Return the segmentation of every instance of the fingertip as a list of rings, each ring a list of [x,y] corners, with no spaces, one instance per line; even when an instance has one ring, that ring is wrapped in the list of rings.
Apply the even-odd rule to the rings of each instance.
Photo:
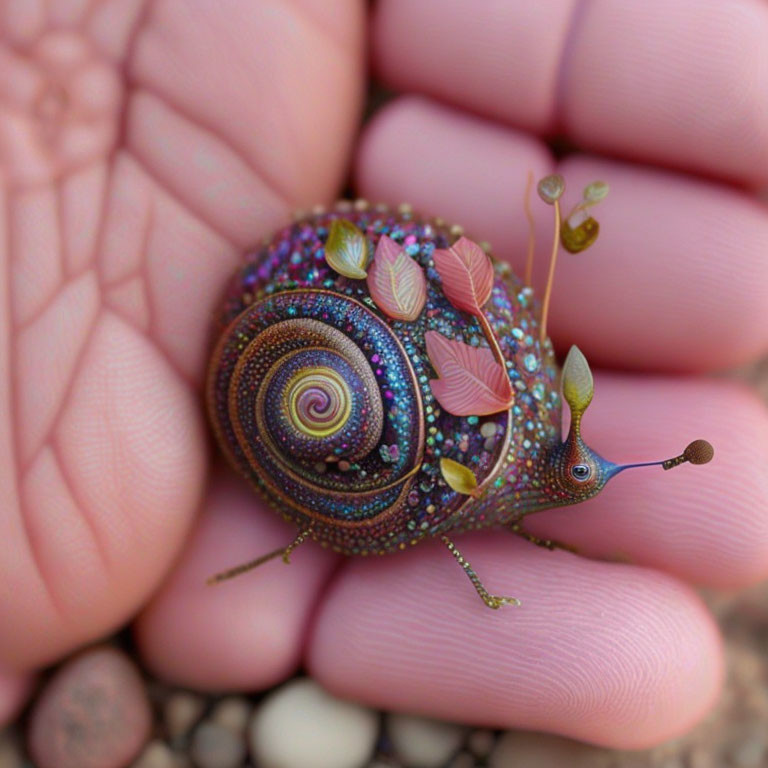
[[[405,709],[434,717],[503,728],[512,727],[548,731],[612,747],[644,748],[684,733],[711,708],[720,690],[723,674],[722,650],[717,628],[697,595],[680,583],[657,572],[629,566],[593,562],[561,552],[547,552],[509,538],[486,534],[462,537],[457,542],[491,591],[519,596],[523,606],[493,612],[484,607],[447,553],[436,544],[427,544],[401,555],[370,561],[354,560],[333,586],[313,628],[308,660],[312,673],[333,692],[388,709]]]
[[[135,635],[146,665],[164,679],[199,689],[258,689],[274,684],[287,676],[298,666],[307,623],[318,595],[334,563],[334,556],[308,541],[293,553],[289,567],[278,558],[249,573],[212,586],[206,582],[214,573],[287,545],[297,534],[240,482],[228,477],[215,480],[205,510],[176,569],[136,622]]]
[[[640,3],[615,3],[610,0],[599,0],[582,5],[582,14],[563,67],[562,112],[565,130],[582,147],[690,170],[757,185],[768,182],[768,112],[766,100],[768,69],[765,42],[768,31],[768,9],[762,0],[740,0],[726,4],[715,0],[650,0]]]
[[[451,109],[419,96],[398,98],[379,110],[364,130],[356,158],[355,175],[357,189],[374,202],[381,200],[391,204],[408,202],[424,215],[441,217],[450,223],[464,225],[473,238],[490,241],[495,252],[523,269],[529,228],[524,207],[528,173],[537,179],[551,172],[554,164],[551,154],[543,143],[530,136]],[[545,207],[533,205],[541,238],[549,237],[547,227],[552,225]]]
[[[460,106],[509,121],[523,129],[541,132],[551,129],[555,119],[560,62],[576,5],[575,0],[541,0],[535,3],[508,3],[474,4],[461,0],[386,0],[376,4],[372,33],[374,65],[378,73],[390,86],[406,92],[426,93]],[[429,29],[429,45],[424,44],[424,29]]]

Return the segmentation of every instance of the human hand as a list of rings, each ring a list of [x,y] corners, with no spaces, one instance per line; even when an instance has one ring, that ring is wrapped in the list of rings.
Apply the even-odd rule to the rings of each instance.
[[[744,191],[652,166],[677,166],[751,188],[768,181],[766,67],[755,69],[768,26],[768,9],[758,3],[592,4],[571,24],[572,2],[478,6],[389,0],[380,4],[373,28],[376,67],[393,86],[450,100],[450,109],[419,98],[394,101],[369,125],[356,154],[355,175],[360,193],[457,221],[521,270],[527,236],[521,204],[527,171],[543,176],[556,167],[541,142],[508,126],[542,134],[557,124],[579,146],[648,163],[647,167],[576,155],[558,164],[573,191],[600,177],[613,187],[601,210],[602,239],[586,255],[560,259],[550,328],[560,348],[576,341],[594,364],[654,374],[600,373],[585,429],[591,445],[612,460],[667,457],[692,437],[708,437],[718,452],[711,467],[623,476],[587,505],[532,517],[530,528],[577,545],[594,559],[547,552],[495,533],[461,537],[461,546],[491,589],[521,596],[524,606],[489,613],[441,546],[429,543],[387,559],[344,561],[307,544],[286,568],[277,562],[213,590],[203,585],[210,573],[289,542],[291,530],[225,471],[204,488],[206,458],[199,400],[209,314],[240,249],[271,231],[293,207],[333,198],[349,147],[359,93],[361,31],[357,6],[291,9],[230,2],[195,20],[180,3],[149,4],[139,22],[125,17],[125,120],[114,156],[105,159],[111,140],[95,130],[79,152],[59,183],[26,179],[23,148],[24,130],[6,131],[15,162],[7,176],[11,284],[15,428],[7,430],[19,503],[6,509],[0,611],[14,620],[0,629],[1,658],[14,665],[34,665],[120,624],[144,602],[177,553],[201,494],[204,510],[176,569],[140,619],[137,635],[147,662],[163,676],[205,688],[259,688],[279,681],[303,661],[330,689],[380,706],[475,722],[549,730],[617,746],[643,746],[681,731],[707,710],[722,672],[716,628],[684,581],[738,587],[768,572],[766,417],[754,397],[733,383],[671,376],[740,363],[766,349],[768,213]],[[546,243],[550,210],[540,207],[539,243]],[[119,47],[116,22],[98,28]],[[100,14],[134,6],[111,2]],[[600,562],[620,555],[633,565]]]

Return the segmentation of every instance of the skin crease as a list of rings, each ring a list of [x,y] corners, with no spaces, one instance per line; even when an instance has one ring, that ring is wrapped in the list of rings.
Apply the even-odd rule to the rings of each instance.
[[[326,687],[374,705],[499,726],[527,726],[621,747],[645,746],[685,731],[710,708],[721,684],[721,651],[715,625],[687,583],[739,587],[768,576],[768,418],[752,393],[723,380],[691,375],[750,360],[768,349],[768,213],[751,192],[768,178],[765,56],[750,57],[748,41],[768,36],[768,8],[762,2],[709,3],[690,25],[689,0],[642,13],[647,3],[617,3],[607,16],[570,3],[513,4],[382,0],[371,26],[373,68],[397,90],[423,94],[394,99],[355,140],[363,93],[364,5],[352,2],[33,1],[0,7],[0,718],[8,718],[24,696],[19,672],[51,661],[124,623],[141,608],[135,636],[150,669],[183,685],[252,690],[280,682],[303,662]],[[292,208],[333,199],[352,164],[359,193],[457,220],[519,268],[527,239],[521,201],[527,170],[541,176],[557,167],[538,135],[557,128],[603,158],[576,154],[558,167],[568,176],[570,201],[587,179],[604,178],[614,188],[601,208],[602,239],[583,256],[562,258],[554,295],[552,331],[559,348],[576,341],[590,360],[615,371],[595,372],[596,399],[584,419],[584,439],[611,460],[667,458],[702,436],[717,448],[708,468],[649,469],[615,478],[604,494],[578,509],[543,513],[531,526],[581,545],[593,559],[553,553],[498,534],[476,534],[457,541],[490,588],[523,598],[523,607],[490,613],[447,553],[434,542],[388,559],[342,560],[307,543],[291,557],[212,590],[203,580],[214,571],[287,543],[294,534],[224,467],[209,478],[210,459],[198,395],[207,353],[207,320],[239,252],[283,222]],[[626,114],[626,88],[645,81],[649,54],[675,45],[688,53],[665,68],[654,56],[642,130]],[[535,204],[542,270],[552,210]],[[717,67],[718,101],[701,89],[700,66]],[[434,32],[439,67],[423,48],[424,18]],[[592,41],[610,36],[598,75]],[[495,43],[514,33],[525,47]]]

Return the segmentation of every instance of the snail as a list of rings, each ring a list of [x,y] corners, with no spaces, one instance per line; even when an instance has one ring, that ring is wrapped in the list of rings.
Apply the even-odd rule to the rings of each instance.
[[[484,603],[493,609],[520,601],[490,593],[448,535],[491,526],[501,527],[549,549],[567,546],[533,536],[522,526],[524,517],[539,510],[577,503],[595,496],[613,476],[631,467],[655,464],[667,469],[684,462],[705,463],[712,458],[712,446],[701,440],[692,442],[682,455],[666,461],[622,466],[602,458],[582,441],[581,420],[593,396],[593,380],[585,356],[573,346],[560,373],[545,326],[558,240],[569,250],[582,250],[595,240],[598,228],[588,210],[608,189],[596,182],[564,223],[560,220],[561,177],[540,181],[538,194],[555,209],[555,241],[548,285],[541,308],[527,279],[521,282],[507,265],[439,219],[422,219],[406,205],[396,209],[346,201],[297,218],[246,258],[230,282],[215,321],[216,338],[207,379],[207,403],[212,430],[226,458],[281,515],[298,527],[298,536],[286,546],[211,577],[211,583],[223,581],[280,556],[287,563],[292,550],[309,538],[346,555],[382,554],[402,550],[429,537],[438,537],[465,571]],[[570,406],[570,431],[561,436],[561,398]]]

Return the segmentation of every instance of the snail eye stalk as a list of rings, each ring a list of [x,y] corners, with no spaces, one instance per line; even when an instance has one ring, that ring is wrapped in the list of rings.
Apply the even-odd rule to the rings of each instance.
[[[566,441],[577,451],[577,457],[590,454],[603,466],[605,481],[627,469],[649,466],[660,466],[665,470],[687,463],[699,465],[708,463],[714,457],[714,449],[710,443],[702,439],[691,442],[680,455],[666,460],[618,465],[602,460],[581,442],[581,419],[592,400],[594,392],[594,382],[588,362],[577,346],[572,346],[563,366],[562,381],[563,396],[570,409],[571,415],[570,431]],[[585,483],[592,475],[591,468],[587,462],[579,462],[570,467],[569,477],[577,483]]]

